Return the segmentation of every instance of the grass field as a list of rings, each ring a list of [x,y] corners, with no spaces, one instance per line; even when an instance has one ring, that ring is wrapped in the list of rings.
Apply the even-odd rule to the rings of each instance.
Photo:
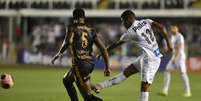
[[[44,66],[32,65],[0,65],[0,74],[3,73],[9,73],[13,75],[15,79],[15,84],[13,88],[8,90],[7,90],[0,88],[0,101],[70,101],[69,97],[67,96],[66,92],[62,83],[62,80],[63,74],[68,70],[64,68],[58,68],[54,67],[48,68]],[[199,73],[193,73],[189,74],[191,83],[192,91],[193,96],[190,98],[184,98],[182,95],[184,91],[183,86],[183,84],[178,73],[175,73],[171,76],[173,76],[170,89],[169,96],[165,97],[159,96],[157,94],[161,89],[162,88],[163,76],[160,72],[156,76],[154,84],[153,84],[151,89],[152,91],[150,95],[150,101],[201,101],[201,93],[200,95],[201,87],[201,78]],[[128,80],[117,86],[103,90],[100,94],[96,95],[101,97],[106,101],[137,101],[139,93],[139,75],[135,75],[128,79]],[[108,78],[104,78],[101,70],[95,70],[93,74],[92,73],[92,78],[95,83],[102,81]],[[112,75],[116,75],[117,71],[112,73]],[[84,100],[79,100],[82,101]]]

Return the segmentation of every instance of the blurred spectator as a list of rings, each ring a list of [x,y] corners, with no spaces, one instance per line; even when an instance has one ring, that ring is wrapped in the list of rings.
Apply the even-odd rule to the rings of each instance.
[[[38,49],[41,44],[41,40],[42,32],[40,26],[35,26],[33,29],[32,33],[33,37],[33,41],[32,46],[34,51],[38,51]]]

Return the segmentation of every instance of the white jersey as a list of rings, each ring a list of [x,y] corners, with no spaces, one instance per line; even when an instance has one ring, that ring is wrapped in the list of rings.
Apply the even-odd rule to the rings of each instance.
[[[173,55],[166,68],[166,70],[170,71],[171,70],[175,69],[175,68],[179,70],[181,73],[185,73],[187,71],[186,68],[186,62],[185,64],[186,58],[185,53],[184,42],[184,38],[181,33],[177,33],[176,35],[172,35],[171,38],[171,43],[173,47]],[[173,60],[175,59],[176,51],[175,53],[176,49],[176,47],[179,45],[181,45],[181,48],[179,52],[179,56],[176,60],[174,63]]]
[[[142,20],[135,20],[132,25],[127,31],[127,32],[122,35],[120,39],[121,40],[125,41],[129,41],[133,42],[144,51],[142,52],[148,55],[148,56],[155,57],[162,57],[162,54],[160,52],[160,48],[159,50],[158,44],[155,37],[151,26],[153,21],[150,19],[144,19]]]
[[[177,35],[172,35],[171,38],[171,43],[173,47],[173,58],[174,58],[176,54],[175,50],[176,52],[176,47],[179,45],[181,45],[181,48],[179,52],[180,58],[179,56],[180,59],[183,58],[181,59],[185,58],[185,49],[184,38],[182,34],[180,33],[175,34]]]

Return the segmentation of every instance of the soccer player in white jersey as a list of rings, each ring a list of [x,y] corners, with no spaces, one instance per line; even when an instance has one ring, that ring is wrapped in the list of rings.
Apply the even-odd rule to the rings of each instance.
[[[186,66],[185,62],[186,58],[185,51],[185,45],[184,38],[180,32],[179,34],[178,27],[174,25],[172,25],[170,29],[172,33],[171,38],[171,43],[173,47],[173,55],[166,68],[164,74],[164,85],[162,93],[162,95],[167,96],[168,94],[168,90],[170,82],[171,77],[171,73],[170,73],[173,69],[177,69],[180,73],[183,81],[184,81],[185,88],[185,92],[184,96],[186,97],[190,97],[191,95],[189,80],[188,76],[186,72]]]
[[[121,37],[120,40],[115,43],[111,45],[106,49],[109,51],[117,47],[127,42],[132,42],[136,45],[142,50],[142,54],[131,64],[121,73],[118,75],[110,79],[95,85],[95,91],[99,91],[104,88],[110,87],[119,83],[125,80],[132,75],[138,73],[138,71],[141,75],[141,89],[139,101],[148,101],[149,91],[150,85],[152,84],[155,74],[157,71],[159,67],[161,61],[160,57],[162,57],[159,47],[153,32],[152,27],[155,27],[161,30],[162,34],[164,37],[166,39],[169,51],[171,51],[171,47],[169,43],[169,38],[168,40],[167,34],[163,26],[160,24],[150,19],[136,20],[135,13],[130,10],[125,10],[121,15],[121,19],[123,24],[127,30]]]

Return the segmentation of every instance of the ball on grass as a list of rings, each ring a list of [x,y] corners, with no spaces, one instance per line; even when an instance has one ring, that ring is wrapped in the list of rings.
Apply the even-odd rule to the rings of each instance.
[[[14,84],[14,80],[12,76],[12,75],[6,73],[1,75],[1,81],[0,79],[1,83],[1,87],[5,89],[7,89],[12,88]]]

